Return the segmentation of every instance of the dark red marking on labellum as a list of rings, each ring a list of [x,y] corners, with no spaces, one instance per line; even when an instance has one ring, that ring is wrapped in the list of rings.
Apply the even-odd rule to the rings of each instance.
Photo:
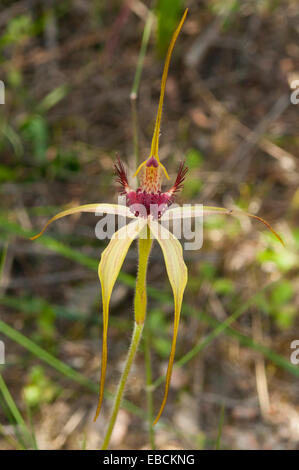
[[[162,193],[160,190],[156,193],[148,193],[139,188],[135,191],[130,191],[127,195],[127,199],[128,205],[130,209],[136,217],[146,217],[150,215],[155,219],[160,218],[172,202],[171,197],[166,193]]]
[[[155,157],[153,156],[149,158],[146,164],[147,167],[151,167],[152,166],[156,168],[158,167],[158,163]]]
[[[149,192],[140,187],[136,190],[131,190],[128,183],[127,176],[124,166],[120,159],[114,165],[117,177],[117,181],[121,186],[121,193],[126,195],[127,204],[133,214],[137,217],[147,217],[150,215],[155,219],[159,219],[173,202],[176,195],[183,187],[183,183],[188,169],[183,161],[180,165],[177,176],[174,184],[170,190],[166,192],[162,192],[159,190],[155,192]],[[146,164],[147,167],[157,167],[159,162],[153,157],[151,157]]]

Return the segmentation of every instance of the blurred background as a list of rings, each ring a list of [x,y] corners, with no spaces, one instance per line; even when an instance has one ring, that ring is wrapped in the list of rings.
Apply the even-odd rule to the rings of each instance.
[[[72,216],[55,223],[43,238],[31,243],[28,238],[39,231],[48,218],[63,208],[93,202],[117,202],[117,187],[112,167],[118,152],[132,175],[139,146],[139,162],[148,156],[159,95],[163,62],[170,38],[185,7],[191,8],[173,55],[167,84],[159,154],[173,181],[180,161],[185,159],[190,171],[178,203],[199,203],[244,209],[267,219],[284,238],[285,248],[260,224],[244,218],[212,216],[205,220],[203,249],[184,253],[189,272],[176,353],[176,364],[165,412],[153,432],[147,418],[160,407],[171,341],[173,322],[172,295],[158,245],[153,246],[148,277],[150,288],[146,332],[129,380],[124,405],[119,415],[110,446],[115,449],[299,449],[299,364],[291,360],[292,342],[299,339],[298,190],[298,127],[299,105],[291,102],[292,85],[299,79],[299,9],[297,0],[189,0],[108,0],[21,0],[16,2],[3,0],[0,16],[0,77],[5,87],[5,104],[0,105],[0,156],[1,205],[0,222],[0,339],[5,347],[5,364],[0,366],[0,449],[97,449],[101,445],[113,395],[126,355],[133,323],[132,307],[136,269],[136,244],[131,248],[112,296],[109,330],[109,353],[105,400],[101,417],[93,424],[99,380],[102,321],[100,289],[97,273],[98,260],[106,242],[95,239],[95,215],[89,214]],[[143,36],[144,63],[137,63]],[[133,90],[138,100],[129,99]]]

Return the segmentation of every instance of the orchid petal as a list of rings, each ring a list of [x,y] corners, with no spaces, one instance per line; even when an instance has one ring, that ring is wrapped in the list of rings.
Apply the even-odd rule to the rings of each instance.
[[[118,215],[131,218],[136,218],[130,211],[128,207],[116,204],[95,203],[93,204],[88,204],[68,209],[59,213],[50,219],[43,228],[40,233],[30,238],[30,240],[34,240],[40,237],[51,223],[56,220],[75,213],[81,212],[102,213],[106,213]]]
[[[188,218],[193,217],[199,217],[203,215],[203,206],[199,204],[200,205],[192,206],[188,205],[188,206],[177,207],[168,209],[167,210],[161,217],[161,221],[180,219]]]
[[[150,221],[150,229],[160,245],[164,256],[167,272],[174,296],[174,306],[175,312],[173,336],[170,357],[166,377],[166,381],[163,401],[157,416],[154,422],[155,425],[160,418],[166,403],[171,378],[176,346],[181,307],[185,288],[187,281],[187,268],[184,262],[181,245],[175,236],[160,224],[155,221]]]
[[[284,243],[282,239],[269,223],[267,221],[260,217],[244,211],[238,210],[232,210],[224,208],[219,207],[196,205],[198,206],[193,206],[177,207],[169,210],[161,217],[161,221],[177,219],[181,219],[193,217],[200,217],[204,215],[219,214],[227,215],[246,216],[257,220],[264,224],[276,237],[284,247]]]
[[[98,269],[98,274],[100,279],[102,290],[103,316],[103,330],[102,353],[102,360],[100,386],[99,397],[98,404],[94,420],[95,422],[100,412],[103,398],[107,361],[107,334],[108,328],[109,306],[112,291],[125,257],[133,240],[137,237],[146,224],[146,219],[139,218],[138,220],[134,221],[118,230],[112,237],[107,247],[102,253]]]

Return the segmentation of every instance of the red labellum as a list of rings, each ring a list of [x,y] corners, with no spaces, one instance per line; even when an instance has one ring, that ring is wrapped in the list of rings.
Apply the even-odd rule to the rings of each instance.
[[[159,219],[173,202],[176,194],[182,190],[186,174],[188,169],[183,162],[180,164],[177,177],[174,184],[170,190],[166,192],[161,192],[161,186],[160,167],[155,157],[150,157],[147,161],[145,167],[142,168],[141,178],[141,186],[135,191],[130,189],[128,182],[127,175],[123,164],[119,159],[115,165],[115,169],[117,177],[117,181],[121,186],[121,193],[126,195],[127,204],[133,214],[137,217],[147,217],[150,215],[155,219]]]

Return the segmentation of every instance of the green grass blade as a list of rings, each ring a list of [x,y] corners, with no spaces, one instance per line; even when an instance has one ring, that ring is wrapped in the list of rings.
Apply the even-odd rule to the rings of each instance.
[[[65,376],[70,378],[76,382],[79,383],[87,388],[92,391],[95,391],[95,384],[79,373],[66,364],[61,361],[46,351],[28,338],[18,331],[11,327],[0,319],[0,331],[5,335],[25,348],[44,362],[45,362]]]
[[[10,411],[16,422],[19,426],[21,426],[26,427],[25,422],[12,396],[9,391],[3,378],[2,374],[0,374],[0,390],[7,405]]]
[[[98,393],[98,385],[88,379],[82,374],[76,371],[72,368],[46,351],[21,333],[11,327],[1,320],[0,321],[0,332],[19,344],[36,356],[42,361],[46,363],[63,375],[83,386],[94,393]],[[143,417],[144,415],[143,411],[125,399],[123,402],[123,407],[136,415]],[[113,394],[107,391],[104,395],[108,398],[113,398]]]
[[[153,12],[149,12],[146,21],[143,33],[140,50],[135,74],[132,88],[131,93],[131,99],[136,99],[138,95],[139,88],[142,71],[148,43],[150,36],[151,31],[154,18]]]
[[[22,416],[5,382],[1,373],[0,374],[0,391],[6,404],[18,427],[16,429],[16,434],[18,438],[20,446],[26,449],[26,445],[24,442],[22,437],[19,432],[19,430],[24,434],[24,436],[31,444],[34,449],[35,447],[35,441]]]

